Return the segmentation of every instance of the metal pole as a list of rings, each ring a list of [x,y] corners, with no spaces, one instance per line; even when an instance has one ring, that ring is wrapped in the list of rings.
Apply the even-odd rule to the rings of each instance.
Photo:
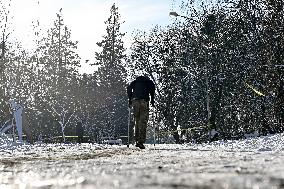
[[[156,128],[155,119],[154,115],[155,115],[154,111],[154,107],[153,110],[152,115],[154,127],[154,147],[156,143]]]
[[[158,120],[158,111],[156,108],[155,117],[155,122],[157,133],[157,143],[160,144],[160,135],[159,134],[160,132]]]
[[[130,130],[130,126],[131,116],[131,109],[129,106],[128,111],[129,111],[128,120],[128,139],[127,146],[129,149],[130,139],[130,132],[129,134]]]

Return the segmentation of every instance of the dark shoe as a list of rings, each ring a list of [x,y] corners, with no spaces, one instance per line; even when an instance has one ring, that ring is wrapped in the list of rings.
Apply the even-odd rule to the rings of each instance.
[[[145,149],[145,145],[144,147],[143,143],[138,143],[140,142],[136,143],[136,145],[135,146],[140,148],[141,149]]]

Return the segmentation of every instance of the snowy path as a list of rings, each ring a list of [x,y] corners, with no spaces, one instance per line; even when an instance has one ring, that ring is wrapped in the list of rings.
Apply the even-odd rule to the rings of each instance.
[[[201,145],[151,145],[147,145],[147,150],[140,150],[133,147],[129,149],[124,146],[117,147],[86,144],[80,145],[54,145],[14,146],[12,147],[0,146],[0,188],[3,189],[17,188],[21,189],[28,188],[84,188],[90,189],[97,188],[101,189],[118,188],[127,188],[131,189],[136,188],[150,189],[169,188],[181,189],[185,188],[204,189],[250,188],[254,189],[263,188],[263,189],[284,188],[284,160],[283,135],[275,135],[273,136],[237,141],[219,142]]]

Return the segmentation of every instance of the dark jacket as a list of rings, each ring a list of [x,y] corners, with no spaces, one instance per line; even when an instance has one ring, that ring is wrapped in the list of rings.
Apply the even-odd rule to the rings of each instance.
[[[148,77],[144,76],[139,76],[132,82],[130,84],[127,88],[127,91],[129,100],[136,99],[143,99],[147,101],[149,101],[150,100],[149,95],[150,93],[151,98],[151,102],[154,102],[154,100],[155,87],[154,83]]]

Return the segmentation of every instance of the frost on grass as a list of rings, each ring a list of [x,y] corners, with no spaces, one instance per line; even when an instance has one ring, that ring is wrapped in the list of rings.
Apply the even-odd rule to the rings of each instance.
[[[253,138],[244,140],[220,141],[208,144],[188,144],[180,145],[172,144],[146,145],[146,150],[139,150],[132,146],[129,149],[124,146],[106,146],[95,144],[51,144],[29,145],[16,145],[8,147],[4,146],[0,147],[0,178],[1,188],[206,188],[210,189],[235,188],[281,188],[284,184],[284,177],[283,138],[283,134],[279,134],[266,137]]]
[[[56,161],[65,160],[83,160],[92,159],[100,157],[110,157],[114,155],[123,154],[127,155],[129,153],[127,150],[119,148],[100,145],[96,144],[97,145],[91,144],[81,144],[83,145],[75,144],[51,144],[29,145],[21,145],[13,145],[4,147],[0,147],[0,157],[1,155],[0,162],[4,162],[8,160],[19,161],[24,161],[47,160],[58,160]]]

